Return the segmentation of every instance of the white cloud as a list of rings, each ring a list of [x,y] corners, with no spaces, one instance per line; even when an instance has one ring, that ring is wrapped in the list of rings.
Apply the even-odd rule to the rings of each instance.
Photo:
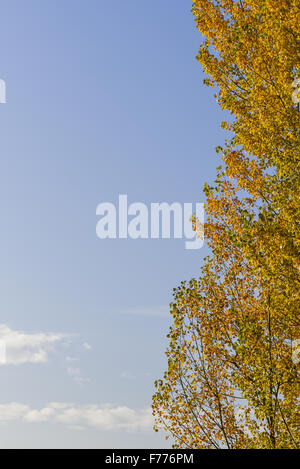
[[[75,357],[68,356],[65,358],[66,362],[70,363],[74,362],[78,362],[79,360],[79,358]]]
[[[5,344],[6,352],[6,358],[5,362],[0,362],[0,365],[6,364],[7,365],[13,364],[15,365],[27,363],[44,363],[48,361],[48,355],[50,351],[53,351],[54,345],[61,341],[68,336],[64,334],[56,334],[39,332],[41,333],[27,333],[10,329],[7,325],[0,324],[0,341]]]
[[[81,384],[88,383],[90,379],[84,378],[81,376],[81,372],[80,368],[76,368],[71,367],[67,368],[67,373],[74,378],[74,380],[79,384]]]
[[[72,376],[79,376],[80,374],[80,368],[75,368],[69,367],[67,370],[68,374],[70,374]]]
[[[105,430],[113,430],[120,429],[132,431],[151,429],[152,427],[152,416],[151,409],[137,410],[131,409],[127,407],[115,407],[108,405],[101,406],[95,405],[87,405],[89,406],[71,407],[66,409],[56,417],[56,421],[72,426],[78,426],[93,427]]]
[[[113,406],[109,404],[101,405],[81,405],[75,406],[74,404],[62,403],[50,403],[40,410],[31,408],[27,405],[16,403],[0,404],[0,422],[15,421],[24,421],[28,423],[33,423],[50,422],[63,424],[75,429],[84,429],[90,427],[101,430],[145,431],[152,430],[153,422],[151,408],[137,410],[124,406]]]
[[[30,410],[29,406],[23,404],[17,403],[11,403],[9,404],[4,404],[0,405],[0,422],[4,422],[16,420],[23,418]]]
[[[83,348],[86,350],[90,351],[92,348],[92,347],[89,343],[85,342],[84,344],[83,342]]]
[[[31,410],[24,415],[24,420],[28,422],[44,422],[48,421],[50,417],[55,416],[55,409],[54,409],[50,407],[46,407],[41,410]]]

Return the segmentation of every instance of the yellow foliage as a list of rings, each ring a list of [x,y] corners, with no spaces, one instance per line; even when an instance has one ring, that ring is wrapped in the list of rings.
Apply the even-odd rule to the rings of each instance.
[[[163,379],[156,382],[157,391],[153,399],[153,410],[158,426],[162,426],[174,438],[176,447],[193,448],[299,448],[299,373],[292,359],[294,341],[300,338],[299,317],[299,225],[300,151],[299,112],[296,104],[295,93],[300,66],[300,1],[295,0],[194,0],[193,8],[196,24],[204,39],[197,57],[209,77],[204,83],[218,88],[217,100],[222,108],[231,112],[231,123],[222,122],[222,127],[232,133],[223,152],[224,169],[219,168],[215,187],[205,186],[207,219],[205,236],[212,253],[207,259],[200,278],[181,285],[175,292],[171,310],[174,320],[169,336],[168,367]]]

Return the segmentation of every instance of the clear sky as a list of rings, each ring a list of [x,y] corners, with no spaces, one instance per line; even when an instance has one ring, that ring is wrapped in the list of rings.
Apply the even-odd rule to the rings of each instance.
[[[0,366],[0,447],[137,448],[169,447],[163,435],[152,432],[150,409],[155,379],[160,378],[167,364],[164,354],[169,324],[168,305],[172,298],[172,289],[182,281],[198,275],[207,249],[185,251],[183,240],[101,240],[96,237],[96,207],[101,202],[117,202],[119,194],[128,194],[129,202],[202,202],[204,182],[212,183],[219,160],[214,148],[224,141],[225,135],[219,126],[224,117],[214,100],[212,91],[201,84],[204,76],[195,58],[201,41],[190,13],[192,1],[153,0],[149,2],[141,0],[1,0],[0,57],[0,79],[6,80],[7,104],[0,104],[0,189],[1,226],[0,263],[0,338],[8,343],[7,364]]]

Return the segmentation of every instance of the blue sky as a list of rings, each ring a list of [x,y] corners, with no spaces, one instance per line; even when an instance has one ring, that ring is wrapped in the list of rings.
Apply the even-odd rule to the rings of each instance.
[[[129,202],[203,202],[202,188],[205,181],[212,183],[219,161],[214,149],[224,141],[225,135],[219,125],[224,116],[215,103],[212,92],[202,84],[204,76],[195,58],[202,38],[194,26],[190,1],[90,0],[1,0],[1,44],[0,77],[7,85],[7,104],[0,104],[0,195],[1,217],[0,274],[1,294],[0,338],[7,340],[13,352],[7,364],[0,367],[1,382],[0,401],[0,446],[5,448],[26,447],[138,448],[169,447],[163,435],[152,432],[149,412],[154,380],[160,377],[166,366],[164,354],[169,325],[168,306],[172,298],[172,289],[182,281],[198,275],[207,250],[189,251],[184,249],[184,240],[101,240],[96,237],[96,206],[102,202],[117,202],[119,194],[128,194]]]

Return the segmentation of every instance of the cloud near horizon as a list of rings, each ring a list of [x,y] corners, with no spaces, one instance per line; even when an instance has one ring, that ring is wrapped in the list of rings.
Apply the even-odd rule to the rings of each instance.
[[[76,405],[69,403],[54,403],[47,404],[43,409],[33,409],[26,404],[18,403],[0,404],[0,422],[17,421],[21,421],[29,423],[41,423],[46,422],[63,424],[73,429],[82,429],[91,428],[110,431],[112,430],[139,431],[151,431],[153,426],[153,420],[151,408],[146,408],[137,410],[124,406],[113,406],[109,404],[99,405]]]

